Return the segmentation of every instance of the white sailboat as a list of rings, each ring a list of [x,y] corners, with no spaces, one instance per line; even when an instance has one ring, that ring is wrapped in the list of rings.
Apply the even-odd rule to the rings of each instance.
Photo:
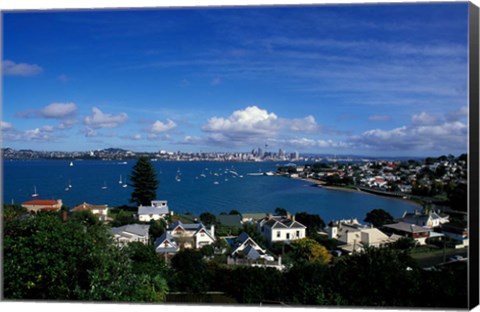
[[[73,165],[73,161],[71,161],[69,165],[71,168]]]
[[[34,186],[34,193],[30,196],[34,197],[38,197],[40,195],[37,193],[36,186]]]
[[[122,181],[122,176],[121,174],[118,182],[120,184],[124,183]]]
[[[104,182],[104,186],[101,187],[101,189],[107,189],[106,182]]]
[[[175,179],[178,183],[179,182],[181,181],[181,173],[179,169],[178,168],[177,173]]]

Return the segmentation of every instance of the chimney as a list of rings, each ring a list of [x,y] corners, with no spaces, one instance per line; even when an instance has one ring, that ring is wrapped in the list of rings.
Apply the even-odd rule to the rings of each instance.
[[[290,213],[288,212],[287,211],[286,217],[287,219],[291,219],[292,217]]]
[[[67,212],[68,211],[63,211],[62,216],[62,221],[65,222],[66,222],[68,217]]]
[[[295,215],[292,215],[291,218],[294,222],[295,220]]]
[[[215,237],[215,226],[212,224],[210,228],[210,232],[211,236]]]
[[[270,220],[273,218],[273,217],[272,213],[269,213],[267,216],[269,221]]]

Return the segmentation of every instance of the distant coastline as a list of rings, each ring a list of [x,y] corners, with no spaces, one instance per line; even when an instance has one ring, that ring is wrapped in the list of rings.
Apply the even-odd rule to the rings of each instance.
[[[423,208],[423,206],[419,203],[410,199],[405,199],[400,197],[394,196],[389,196],[363,191],[357,188],[356,189],[339,186],[335,186],[327,185],[318,180],[310,178],[303,178],[297,177],[299,178],[293,178],[300,180],[312,183],[311,187],[315,187],[322,188],[328,190],[347,192],[350,192],[366,194],[383,197],[386,198],[398,200],[411,204],[419,208]]]

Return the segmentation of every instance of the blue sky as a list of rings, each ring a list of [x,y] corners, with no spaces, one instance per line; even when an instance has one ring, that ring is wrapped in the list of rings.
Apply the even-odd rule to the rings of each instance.
[[[247,151],[267,144],[269,150],[384,156],[433,156],[451,153],[455,155],[467,151],[468,3],[331,5],[276,7],[55,11],[45,12],[3,12],[3,99],[1,125],[4,147],[75,151],[117,147],[139,151]]]

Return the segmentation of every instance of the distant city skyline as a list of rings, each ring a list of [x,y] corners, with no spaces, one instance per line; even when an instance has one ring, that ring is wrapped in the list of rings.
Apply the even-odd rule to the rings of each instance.
[[[230,152],[246,152],[267,146],[269,152],[286,151],[304,153],[377,156],[437,156],[445,154],[458,155],[467,151],[468,115],[468,2],[453,3],[425,3],[214,8],[205,8],[20,12],[3,12],[3,103],[1,120],[2,146],[17,149],[64,151],[86,151],[112,147],[135,151]]]

